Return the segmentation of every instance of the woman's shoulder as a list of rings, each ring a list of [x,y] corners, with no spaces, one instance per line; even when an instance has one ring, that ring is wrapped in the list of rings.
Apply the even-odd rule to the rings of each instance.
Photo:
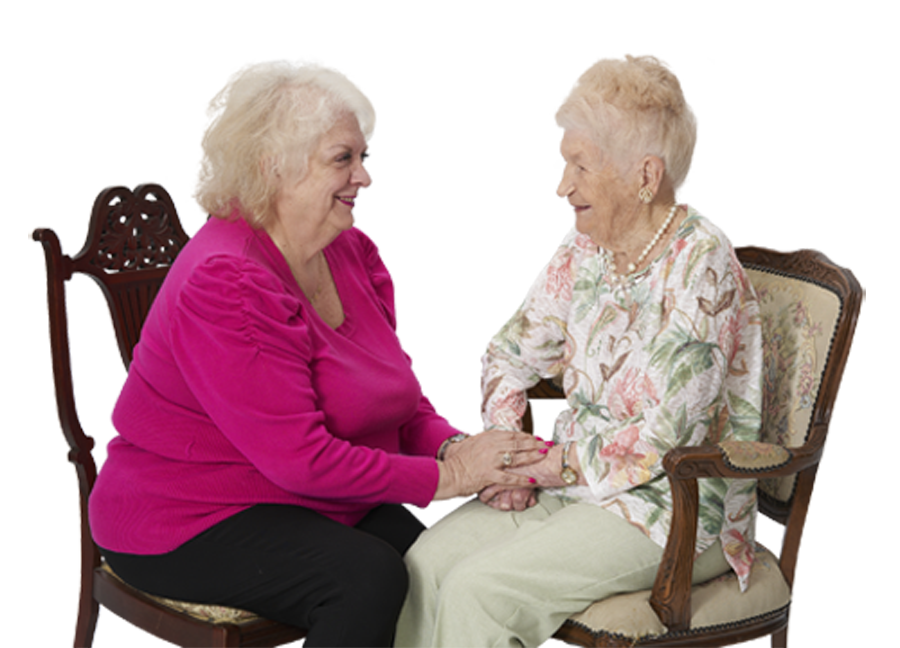
[[[263,231],[254,229],[242,220],[236,221],[210,219],[187,244],[175,261],[166,280],[164,298],[181,308],[191,303],[202,302],[207,308],[222,311],[236,308],[275,313],[285,316],[299,309],[298,295],[291,288],[290,271],[272,242]]]
[[[379,249],[370,237],[355,227],[344,231],[325,249],[329,259],[338,262],[338,272],[369,276],[374,281],[390,280],[390,276],[382,259]]]
[[[673,246],[675,257],[681,260],[686,285],[690,276],[699,277],[711,268],[719,278],[730,274],[736,282],[742,285],[748,285],[746,274],[737,257],[736,252],[729,238],[719,226],[693,208],[688,206],[688,216],[679,227]]]
[[[352,227],[340,233],[332,243],[328,247],[335,253],[350,255],[365,260],[380,256],[378,248],[371,238],[363,232],[355,227]]]
[[[710,264],[715,265],[729,262],[735,254],[731,241],[722,229],[712,221],[692,207],[688,206],[686,218],[680,224],[666,255],[670,260],[674,258],[692,266],[704,259]]]

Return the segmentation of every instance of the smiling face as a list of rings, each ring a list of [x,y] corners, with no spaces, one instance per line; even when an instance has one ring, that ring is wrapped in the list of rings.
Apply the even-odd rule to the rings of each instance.
[[[574,208],[576,217],[576,228],[580,233],[587,234],[595,244],[603,246],[616,239],[619,234],[615,229],[617,216],[633,211],[638,188],[630,185],[611,161],[605,160],[598,146],[583,131],[565,130],[560,149],[565,162],[563,176],[557,191],[558,195],[567,199]]]
[[[284,180],[274,203],[275,217],[269,229],[274,239],[286,238],[293,241],[331,241],[341,232],[353,226],[354,220],[352,211],[359,189],[371,185],[371,179],[363,165],[366,155],[367,144],[354,115],[344,115],[323,136],[309,158],[306,173],[297,181]]]

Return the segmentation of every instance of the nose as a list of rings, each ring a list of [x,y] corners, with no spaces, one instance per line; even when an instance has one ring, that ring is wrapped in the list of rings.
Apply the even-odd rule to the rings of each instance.
[[[361,161],[360,161],[354,170],[350,181],[362,187],[368,187],[371,183],[371,177]]]
[[[564,198],[570,195],[573,191],[573,186],[569,178],[568,169],[565,169],[562,176],[560,183],[557,189],[557,196]]]

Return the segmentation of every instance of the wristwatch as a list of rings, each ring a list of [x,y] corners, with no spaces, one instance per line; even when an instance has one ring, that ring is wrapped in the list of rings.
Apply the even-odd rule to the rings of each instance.
[[[447,438],[441,445],[437,453],[436,457],[439,461],[443,461],[445,456],[446,451],[450,444],[454,443],[458,443],[469,437],[469,435],[465,433],[457,433]]]
[[[570,465],[568,461],[569,452],[570,448],[574,441],[567,441],[564,446],[562,457],[562,467],[560,476],[567,486],[572,486],[576,484],[578,480],[578,474]]]

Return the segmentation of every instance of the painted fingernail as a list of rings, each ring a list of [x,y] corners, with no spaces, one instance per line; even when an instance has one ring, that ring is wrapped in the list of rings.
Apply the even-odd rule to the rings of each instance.
[[[547,441],[549,442],[545,442],[545,445],[549,447],[553,447],[554,446],[554,442],[552,441]]]
[[[542,448],[544,449],[540,449],[539,452],[541,454],[546,454],[550,451],[549,450],[548,448]]]
[[[529,478],[529,483],[534,484],[536,484],[537,483],[535,478]]]

